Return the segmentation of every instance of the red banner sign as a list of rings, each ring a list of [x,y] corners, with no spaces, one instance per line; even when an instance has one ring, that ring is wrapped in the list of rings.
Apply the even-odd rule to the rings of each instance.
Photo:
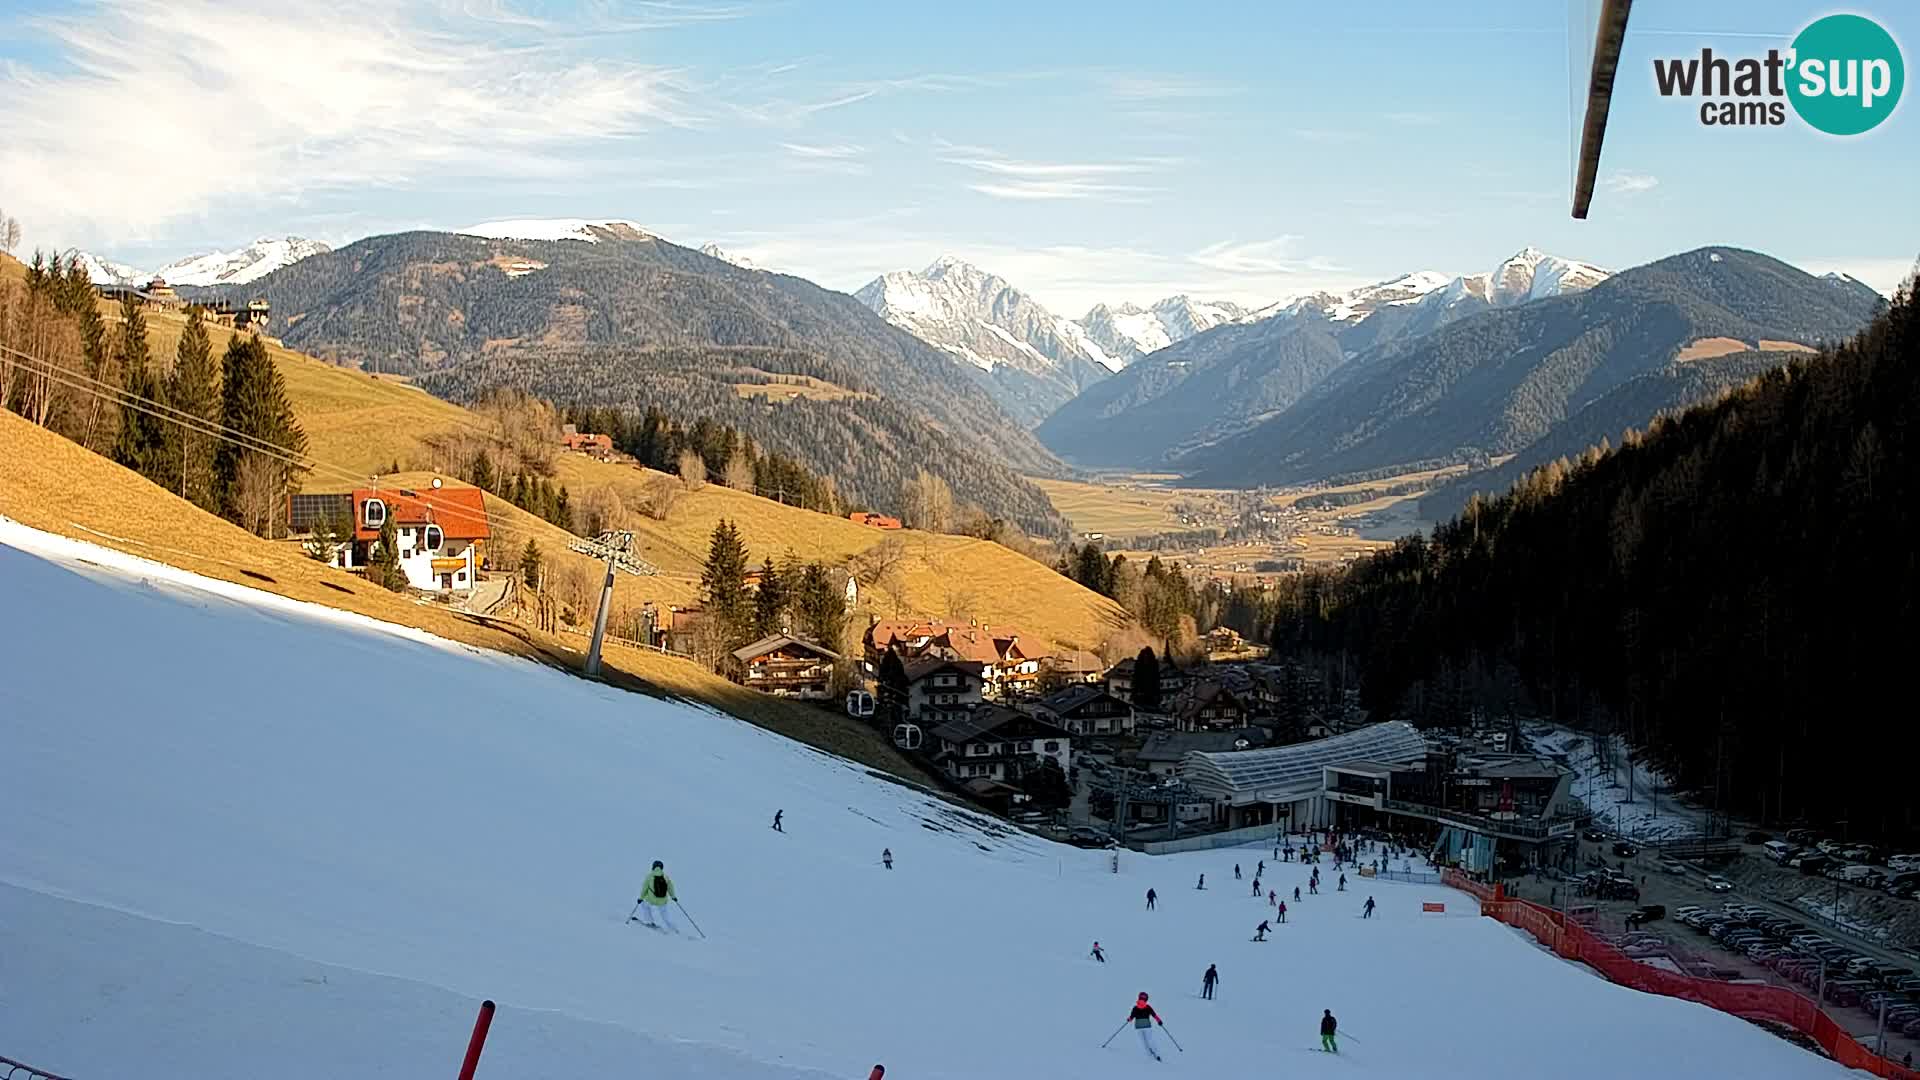
[[[1422,908],[1423,912],[1427,912],[1444,913],[1445,909],[1444,903],[1438,902],[1423,902]]]

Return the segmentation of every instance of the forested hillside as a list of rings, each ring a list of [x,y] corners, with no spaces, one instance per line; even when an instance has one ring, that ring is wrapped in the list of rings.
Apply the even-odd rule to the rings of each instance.
[[[1345,364],[1287,410],[1247,432],[1196,450],[1175,462],[1197,485],[1220,486],[1299,482],[1408,462],[1519,452],[1584,405],[1641,374],[1661,368],[1695,340],[1723,337],[1755,347],[1768,340],[1813,346],[1839,340],[1860,327],[1883,305],[1877,293],[1853,280],[1815,277],[1764,255],[1728,247],[1691,251],[1616,275],[1585,292],[1474,315],[1418,338],[1377,348]]]
[[[1671,363],[1662,368],[1633,378],[1591,402],[1501,465],[1469,472],[1435,489],[1420,501],[1420,518],[1431,522],[1459,515],[1475,492],[1489,498],[1505,492],[1530,471],[1558,460],[1575,462],[1591,450],[1617,445],[1628,431],[1644,431],[1656,417],[1711,400],[1791,360],[1794,354],[1775,351],[1746,350],[1722,356]]]
[[[1723,399],[1655,424],[1646,435],[1570,469],[1550,464],[1498,499],[1473,502],[1462,517],[1339,572],[1291,578],[1274,615],[1279,653],[1358,662],[1363,698],[1376,715],[1435,725],[1460,724],[1472,709],[1542,713],[1563,721],[1615,726],[1676,777],[1681,787],[1766,821],[1848,819],[1852,833],[1910,833],[1917,824],[1908,764],[1920,747],[1904,682],[1920,602],[1920,564],[1912,538],[1920,527],[1920,326],[1910,289],[1856,338],[1833,350],[1774,369]]]
[[[1218,326],[1143,357],[1110,378],[1089,387],[1048,417],[1035,432],[1049,448],[1073,463],[1089,467],[1140,467],[1154,465],[1189,443],[1220,438],[1293,404],[1344,361],[1342,351],[1325,319],[1281,317],[1250,325],[1231,324]]]
[[[270,300],[284,341],[304,351],[385,371],[416,374],[434,391],[465,397],[493,385],[518,386],[569,404],[655,405],[690,422],[703,416],[741,429],[835,477],[845,491],[881,507],[898,505],[897,472],[922,464],[945,478],[959,497],[1046,535],[1064,527],[1040,494],[1014,472],[1053,474],[1060,464],[945,355],[875,315],[854,299],[796,278],[739,267],[632,230],[602,230],[598,241],[521,241],[421,232],[375,237],[294,264],[243,289]],[[760,385],[777,401],[787,393],[772,383],[786,376],[802,376],[832,384],[801,404],[773,407],[746,399]]]

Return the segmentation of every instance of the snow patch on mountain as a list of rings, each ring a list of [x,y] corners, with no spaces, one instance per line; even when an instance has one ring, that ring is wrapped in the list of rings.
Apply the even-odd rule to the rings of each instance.
[[[653,235],[636,222],[623,219],[514,219],[485,222],[457,230],[461,234],[488,238],[541,241],[577,240],[593,243],[606,239],[625,240],[652,240]]]
[[[290,236],[277,238],[265,237],[237,250],[215,252],[184,258],[161,268],[157,275],[175,286],[206,286],[249,283],[310,256],[331,251],[326,244],[301,237]]]
[[[697,249],[704,255],[730,264],[743,269],[755,270],[762,269],[751,260],[745,257],[731,252],[713,243],[708,243]]]
[[[1216,326],[1243,317],[1246,311],[1234,303],[1222,301],[1198,301],[1184,294],[1161,299],[1146,310],[1130,303],[1116,305],[1096,305],[1077,324],[1087,336],[1110,354],[1109,368],[1118,370],[1136,359]]]
[[[58,260],[63,263],[77,259],[86,270],[95,285],[144,285],[153,275],[130,266],[87,252],[76,249],[70,249],[57,255]]]

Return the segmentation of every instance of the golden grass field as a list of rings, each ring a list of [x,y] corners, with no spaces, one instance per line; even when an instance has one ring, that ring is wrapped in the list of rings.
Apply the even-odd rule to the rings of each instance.
[[[110,547],[211,577],[433,633],[447,639],[526,658],[565,670],[578,670],[584,639],[541,634],[516,623],[464,615],[432,602],[412,600],[306,558],[297,543],[263,540],[164,491],[137,475],[9,412],[0,411],[0,513],[34,528]],[[713,675],[695,663],[613,643],[604,654],[608,680],[617,686],[699,702],[817,747],[905,777],[920,777],[920,770],[871,729],[825,710],[758,694]],[[504,504],[488,499],[490,512]]]
[[[1173,508],[1177,503],[1205,503],[1216,499],[1218,493],[1202,489],[1179,489],[1151,483],[1115,482],[1106,483],[1040,478],[1030,478],[1046,495],[1057,511],[1069,520],[1077,533],[1102,533],[1117,538],[1180,530],[1184,528],[1176,518]]]
[[[614,610],[635,613],[649,600],[661,606],[695,604],[709,535],[722,517],[735,521],[754,558],[798,556],[837,566],[893,537],[903,549],[896,573],[880,584],[863,581],[857,622],[870,616],[972,617],[984,622],[1009,624],[1054,645],[1096,650],[1109,637],[1131,625],[1122,608],[1023,555],[987,541],[906,530],[885,532],[711,484],[682,495],[665,522],[637,513],[659,472],[564,452],[557,460],[555,484],[566,486],[575,501],[593,488],[608,487],[620,497],[643,558],[661,570],[656,577],[618,577]],[[315,470],[303,489],[316,492],[349,490],[397,462],[409,471],[381,483],[422,484],[452,463],[435,461],[429,437],[456,429],[487,430],[481,418],[400,380],[328,363],[269,342],[315,460],[339,468]],[[564,551],[569,538],[563,531],[498,499],[487,500],[500,545],[522,546],[532,537],[546,556],[598,579],[603,565]],[[152,312],[148,321],[151,353],[169,365],[185,323],[184,316]],[[216,356],[224,351],[233,331],[209,326]]]

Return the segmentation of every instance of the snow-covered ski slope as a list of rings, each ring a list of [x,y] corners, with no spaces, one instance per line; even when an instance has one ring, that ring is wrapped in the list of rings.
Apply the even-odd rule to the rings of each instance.
[[[1231,876],[1265,854],[1250,850],[1122,860],[1032,840],[730,718],[600,687],[532,664],[207,579],[0,521],[0,1051],[74,1077],[319,1078],[452,1076],[480,998],[500,1002],[480,1077],[862,1078],[879,1061],[891,1080],[1161,1076],[1413,1077],[1840,1076],[1841,1071],[1743,1022],[1700,1007],[1616,988],[1472,911],[1469,897],[1437,888],[1380,883],[1304,899],[1264,945],[1247,940],[1268,909]],[[707,941],[627,924],[638,883],[651,859],[662,858]],[[1099,1049],[1144,988],[1185,1048],[1153,1063],[1128,1031]],[[1337,1060],[1314,1050],[1323,1007],[1350,1033]],[[1197,998],[1209,962],[1222,973],[1218,1001]],[[1288,893],[1304,876],[1290,863],[1268,877]],[[1381,903],[1374,920],[1358,917],[1368,892]],[[1431,898],[1448,903],[1445,917],[1419,913]],[[1086,956],[1097,937],[1110,962]]]

